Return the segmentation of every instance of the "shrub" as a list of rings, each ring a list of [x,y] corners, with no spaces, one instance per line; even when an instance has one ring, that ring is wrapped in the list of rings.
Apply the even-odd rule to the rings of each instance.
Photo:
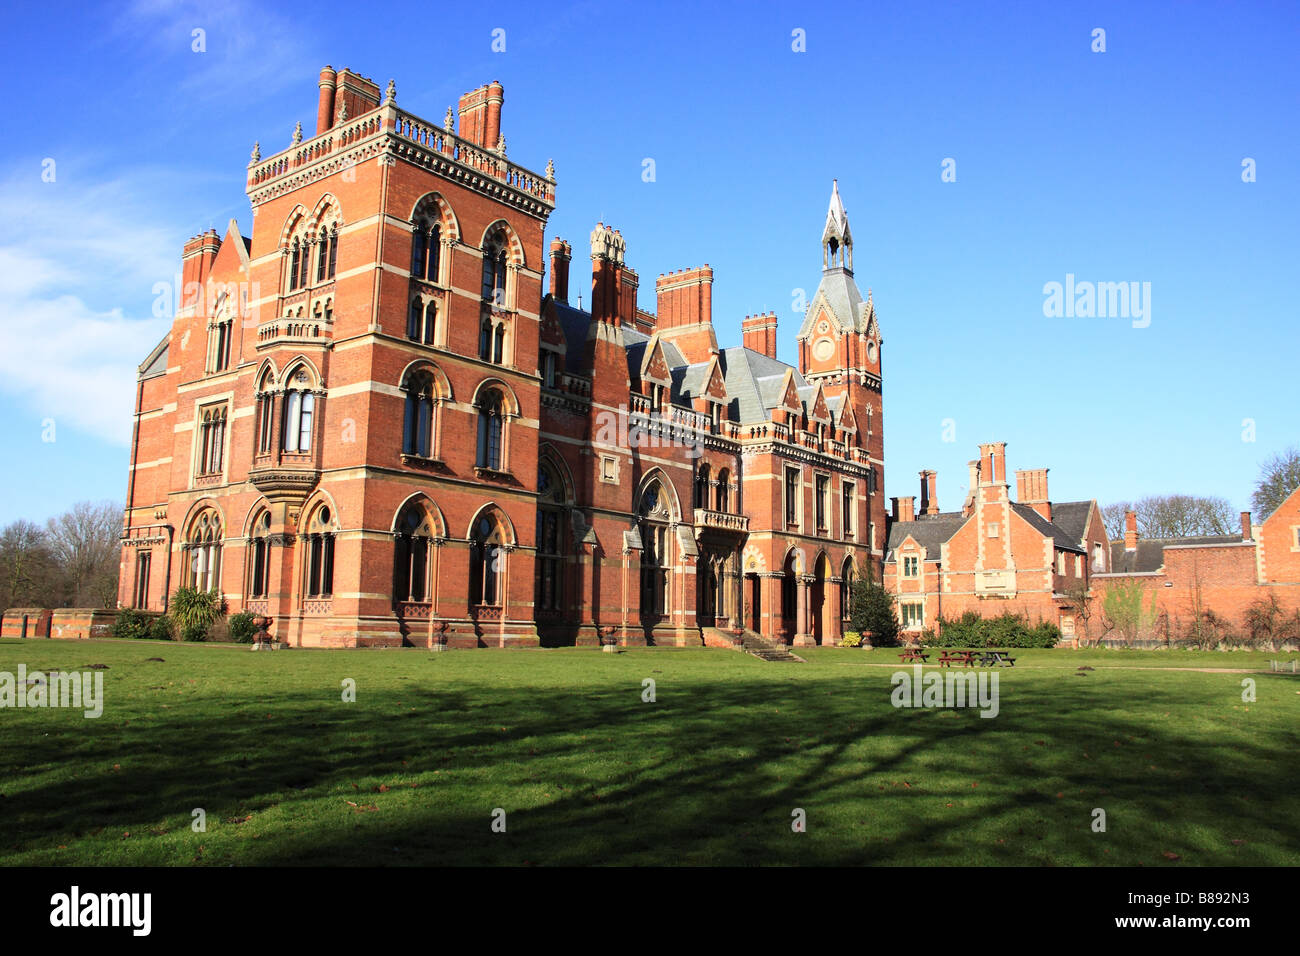
[[[251,644],[258,629],[256,621],[257,617],[250,612],[244,611],[230,616],[228,620],[228,627],[230,640],[239,643]]]
[[[879,647],[896,646],[898,642],[898,623],[893,596],[882,587],[867,581],[857,581],[853,589],[851,611],[851,629],[864,636],[868,636],[873,645]]]
[[[154,619],[150,625],[147,637],[153,640],[171,641],[175,639],[173,624],[170,618],[165,615],[160,615]]]
[[[956,619],[939,619],[940,629],[938,633],[923,631],[922,643],[931,646],[953,648],[1030,648],[1055,646],[1060,640],[1060,628],[1050,621],[1042,620],[1031,626],[1025,617],[1009,612],[990,618],[984,618],[976,612],[968,610]]]
[[[183,641],[203,641],[207,639],[209,629],[224,613],[223,601],[216,591],[203,591],[188,587],[181,587],[173,594],[170,604],[169,613]]]
[[[152,616],[142,611],[132,608],[120,608],[110,629],[111,637],[122,639],[139,639],[149,636]]]

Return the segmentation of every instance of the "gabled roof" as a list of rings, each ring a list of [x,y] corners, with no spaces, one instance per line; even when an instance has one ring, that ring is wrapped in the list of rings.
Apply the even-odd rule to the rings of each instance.
[[[728,395],[736,412],[736,420],[742,423],[766,421],[771,418],[770,411],[782,404],[784,383],[788,372],[793,374],[796,388],[806,385],[801,375],[793,367],[754,350],[742,347],[723,349],[719,354],[719,363]]]
[[[824,272],[798,333],[801,338],[810,333],[813,324],[820,311],[820,303],[824,301],[826,309],[842,331],[867,331],[869,313],[864,300],[851,273],[842,268],[832,268]]]
[[[928,559],[938,559],[942,545],[952,538],[970,517],[957,512],[942,512],[935,515],[923,516],[909,522],[895,522],[891,523],[886,549],[885,562],[896,562],[895,550],[910,536],[920,545],[926,549]]]
[[[1012,502],[1011,506],[1013,510],[1046,537],[1052,538],[1056,548],[1082,553],[1083,549],[1079,543],[1079,538],[1074,538],[1054,522],[1050,522],[1030,505]]]
[[[152,350],[138,368],[139,377],[144,378],[166,372],[169,351],[170,329]]]
[[[1093,505],[1092,501],[1057,502],[1051,504],[1052,522],[1055,524],[1076,542],[1081,544],[1086,533],[1089,519]]]

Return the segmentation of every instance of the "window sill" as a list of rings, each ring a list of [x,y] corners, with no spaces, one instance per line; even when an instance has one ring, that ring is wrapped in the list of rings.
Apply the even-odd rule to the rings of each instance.
[[[413,467],[440,468],[446,467],[442,459],[434,457],[427,457],[409,453],[403,452],[400,456],[402,464]]]
[[[476,477],[499,481],[513,481],[513,476],[510,472],[479,466],[475,466],[474,471]]]

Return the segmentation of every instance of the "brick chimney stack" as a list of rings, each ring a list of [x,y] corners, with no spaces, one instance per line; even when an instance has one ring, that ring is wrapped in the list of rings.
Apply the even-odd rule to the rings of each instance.
[[[911,496],[906,497],[896,497],[891,499],[892,503],[893,519],[898,522],[910,522],[914,520],[914,511],[915,499]]]
[[[1005,468],[1005,442],[996,442],[980,444],[980,475],[982,484],[1007,484],[1007,478]]]
[[[775,312],[745,317],[742,321],[742,339],[744,347],[775,359],[777,344],[776,336],[777,330],[777,317]]]
[[[182,255],[182,290],[198,290],[193,295],[183,296],[179,306],[183,308],[194,305],[204,294],[203,288],[208,281],[211,270],[223,242],[214,229],[209,229],[203,234],[193,237],[184,244]]]
[[[623,275],[624,265],[625,241],[619,232],[599,222],[591,234],[592,284],[591,315],[595,321],[620,324],[620,295],[625,284]]]
[[[569,266],[571,259],[571,247],[568,242],[555,237],[551,242],[550,247],[551,269],[549,290],[554,300],[568,305]]]
[[[337,82],[337,73],[328,65],[320,72],[318,108],[316,131],[317,136],[331,129],[333,125],[335,112],[334,107]]]
[[[937,474],[934,470],[922,470],[920,474],[921,484],[920,507],[920,514],[925,515],[938,514],[940,510],[937,500],[936,486]]]
[[[458,133],[461,138],[475,145],[486,147],[494,147],[496,142],[487,143],[486,138],[488,131],[489,105],[489,86],[485,85],[461,95],[458,105]],[[499,136],[499,103],[496,112]]]
[[[1048,469],[1019,470],[1015,473],[1017,485],[1017,501],[1031,506],[1048,521],[1052,521],[1048,487]]]
[[[501,113],[504,96],[502,84],[495,80],[486,87],[486,125],[484,145],[490,148],[494,148],[498,145],[501,135]]]
[[[1128,510],[1125,514],[1125,531],[1124,544],[1126,552],[1133,552],[1137,550],[1138,539],[1137,520],[1136,512],[1132,510]]]
[[[689,325],[711,324],[711,288],[713,280],[713,269],[706,263],[703,267],[685,269],[666,275],[660,275],[656,281],[657,305],[657,327],[660,331]]]
[[[973,508],[977,495],[977,490],[979,485],[981,464],[979,460],[968,461],[968,493],[962,507],[963,517],[968,516],[973,512]]]
[[[1247,511],[1240,512],[1241,521],[1242,537],[1243,541],[1248,541],[1252,540],[1251,512]]]

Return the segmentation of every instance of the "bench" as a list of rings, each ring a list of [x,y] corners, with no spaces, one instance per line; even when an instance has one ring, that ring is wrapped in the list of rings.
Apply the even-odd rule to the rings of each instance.
[[[965,666],[974,666],[975,651],[954,651],[944,650],[938,663],[942,666],[947,666],[953,663],[959,663]]]
[[[917,661],[924,662],[928,661],[928,654],[924,653],[921,648],[907,648],[899,655],[903,663]]]

